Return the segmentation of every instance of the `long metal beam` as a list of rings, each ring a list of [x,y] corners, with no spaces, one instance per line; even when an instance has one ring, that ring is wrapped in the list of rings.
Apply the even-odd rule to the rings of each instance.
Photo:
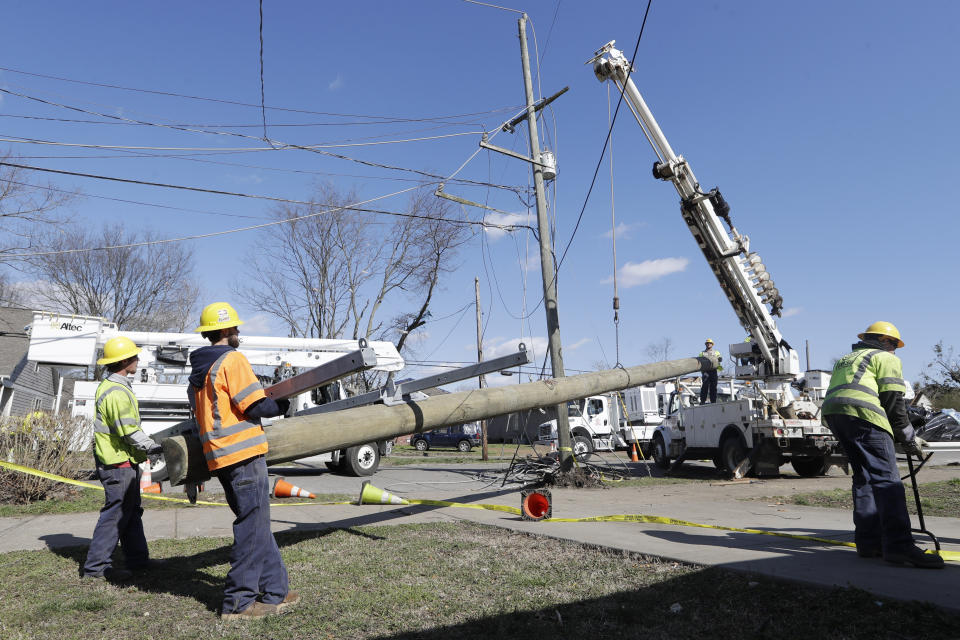
[[[531,359],[522,342],[518,352],[438,374],[386,386],[374,391],[311,408],[296,414],[297,416],[312,415],[353,408],[382,401],[386,404],[404,402],[408,396],[414,392],[463,380],[530,363]]]
[[[267,396],[274,399],[288,398],[335,381],[353,373],[370,369],[376,365],[377,357],[373,348],[365,347],[343,355],[329,362],[317,366],[305,372],[272,385],[264,390]]]
[[[522,384],[458,392],[392,406],[372,405],[331,413],[287,418],[265,428],[269,449],[267,462],[272,464],[320,454],[368,442],[427,431],[447,426],[540,407],[562,405],[570,400],[633,387],[702,370],[704,359],[688,358],[672,361],[622,368]],[[210,477],[199,440],[195,435],[169,437],[161,442],[172,485],[204,481]]]

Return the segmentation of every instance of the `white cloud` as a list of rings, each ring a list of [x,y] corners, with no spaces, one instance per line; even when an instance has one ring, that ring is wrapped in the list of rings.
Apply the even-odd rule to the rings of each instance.
[[[328,84],[328,89],[331,91],[336,91],[344,86],[344,81],[341,75],[338,73],[335,79]]]
[[[784,318],[795,316],[802,312],[802,307],[793,307],[789,308],[785,308],[782,312],[781,317]]]
[[[245,184],[259,184],[263,182],[263,178],[261,176],[254,174],[249,174],[245,175],[232,175],[228,176],[234,183]]]
[[[276,334],[271,325],[271,316],[261,313],[244,318],[244,324],[241,329],[242,335],[268,336]]]
[[[594,341],[592,338],[584,338],[574,343],[569,345],[565,344],[562,347],[563,351],[572,351],[577,349]]]
[[[489,212],[484,217],[484,223],[500,225],[532,225],[532,213],[518,214],[494,212]],[[496,240],[506,235],[507,231],[498,228],[484,227],[484,231],[487,233],[489,240]]]
[[[517,352],[519,343],[524,343],[526,350],[534,359],[543,357],[547,349],[547,341],[545,337],[528,337],[504,339],[499,337],[485,339],[483,347],[484,355],[484,359],[487,360],[511,354]]]
[[[672,273],[684,271],[689,263],[689,259],[670,257],[644,261],[639,263],[628,262],[618,270],[617,278],[619,286],[628,288],[649,283]],[[612,282],[612,277],[602,281],[606,283]]]
[[[641,223],[627,224],[622,222],[617,224],[613,231],[607,230],[602,237],[607,238],[611,238],[615,230],[617,240],[618,239],[630,239],[630,231],[645,226],[646,223]]]

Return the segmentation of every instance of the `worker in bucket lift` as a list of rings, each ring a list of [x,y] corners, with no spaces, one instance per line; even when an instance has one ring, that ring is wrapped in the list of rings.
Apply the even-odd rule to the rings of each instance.
[[[717,397],[718,371],[722,370],[722,356],[719,351],[714,349],[714,342],[709,338],[705,340],[705,349],[698,355],[702,358],[707,358],[713,366],[703,370],[701,381],[700,404],[705,404],[709,394],[710,403],[716,403]]]
[[[852,346],[852,351],[837,361],[822,407],[825,422],[841,444],[853,470],[853,482],[855,541],[858,555],[863,558],[882,557],[893,564],[908,564],[921,568],[943,568],[944,562],[940,555],[928,554],[914,544],[904,491],[896,463],[895,440],[909,454],[921,456],[924,441],[916,436],[907,415],[904,399],[906,389],[900,360],[893,352],[904,345],[897,328],[889,322],[875,322],[859,335],[860,341]]]
[[[106,367],[106,375],[97,388],[95,396],[96,416],[94,423],[94,452],[97,476],[104,489],[104,501],[81,573],[81,578],[119,581],[131,577],[131,571],[142,571],[157,566],[161,562],[150,559],[143,528],[140,489],[140,463],[147,459],[147,455],[159,453],[162,449],[141,430],[139,408],[128,377],[137,371],[140,348],[130,339],[122,336],[109,339],[104,346],[104,356],[96,362]],[[128,570],[114,568],[110,559],[119,542],[123,551]]]
[[[220,618],[227,620],[250,620],[278,613],[300,601],[300,596],[289,588],[287,571],[270,527],[269,487],[265,457],[269,446],[259,419],[285,414],[289,407],[289,400],[276,401],[267,397],[247,358],[236,349],[239,345],[239,325],[243,324],[232,306],[223,301],[204,307],[197,330],[212,344],[196,350],[189,356],[192,367],[188,389],[209,471],[218,478],[224,489],[226,499],[236,518],[233,523],[234,542],[230,554],[230,569],[227,576]]]

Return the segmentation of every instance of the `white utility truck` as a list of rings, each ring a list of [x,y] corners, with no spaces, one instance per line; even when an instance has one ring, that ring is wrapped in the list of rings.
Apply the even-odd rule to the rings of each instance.
[[[567,403],[573,453],[582,460],[595,451],[611,451],[619,449],[628,449],[634,444],[641,448],[642,455],[647,455],[655,427],[664,420],[660,410],[663,388],[661,384],[654,386],[633,387],[622,392],[592,396]],[[553,419],[539,424],[536,445],[555,445],[557,441],[557,421]]]
[[[191,418],[186,391],[190,351],[209,344],[199,333],[121,332],[115,324],[98,317],[72,315],[37,311],[30,329],[29,360],[73,369],[86,380],[78,380],[74,386],[73,416],[95,417],[95,393],[99,383],[95,378],[95,362],[106,340],[118,336],[126,336],[142,347],[138,372],[131,384],[139,404],[142,427],[146,433],[156,440],[175,434],[178,425]],[[358,341],[285,338],[281,337],[241,336],[240,350],[257,370],[271,372],[261,376],[266,386],[292,376],[299,370],[332,361],[358,349]],[[372,475],[378,469],[381,456],[391,453],[392,441],[359,444],[353,447],[323,454],[314,460],[344,473],[357,476]],[[390,342],[370,342],[367,368],[390,372],[401,370],[405,362]],[[320,403],[319,390],[311,390],[291,398],[291,413],[316,407]],[[153,464],[151,471],[154,480],[165,480],[167,474],[162,458]],[[337,383],[324,390],[342,394],[342,386]],[[270,419],[263,422],[269,428]]]
[[[797,353],[781,335],[772,316],[780,316],[784,301],[757,253],[750,250],[750,240],[732,225],[729,206],[717,188],[703,192],[688,162],[672,149],[631,78],[631,64],[612,41],[597,51],[590,62],[599,81],[613,80],[659,158],[653,165],[653,177],[672,183],[680,196],[681,214],[750,340],[730,345],[736,379],[750,383],[731,401],[685,406],[684,392],[678,389],[663,421],[653,436],[653,455],[661,467],[687,459],[710,459],[725,472],[737,477],[752,469],[761,474],[775,474],[788,460],[802,476],[823,474],[831,463],[844,460],[831,431],[820,424],[818,398],[822,398],[823,380],[814,374],[803,378],[808,384],[799,384],[802,374]]]

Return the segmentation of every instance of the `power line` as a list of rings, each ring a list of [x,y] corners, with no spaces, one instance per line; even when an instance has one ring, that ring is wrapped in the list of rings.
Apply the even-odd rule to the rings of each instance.
[[[259,60],[260,82],[261,110],[263,129],[263,140],[270,140],[267,133],[265,99],[264,76],[264,62],[263,17],[263,0],[259,0]]]
[[[324,211],[239,228],[167,239],[101,247],[18,254],[7,254],[7,258],[18,258],[124,248],[176,242],[206,238],[259,229],[297,221],[331,213],[345,209],[355,211],[402,217],[433,220],[456,224],[462,224],[513,230],[521,228],[533,229],[519,225],[498,225],[482,221],[460,220],[439,217],[361,208],[357,206],[416,190],[417,186],[405,189],[348,205],[335,207]],[[319,203],[275,197],[160,183],[37,167],[0,161],[0,165],[30,170],[126,183],[177,189],[205,193],[312,206],[323,205]],[[469,159],[456,171],[459,172]]]
[[[31,72],[5,67],[0,67],[1,71],[77,84],[135,92],[226,104],[260,109],[260,105],[237,101],[155,90],[128,87],[106,83],[84,81],[56,76]],[[413,122],[434,122],[443,123],[453,118],[461,118],[505,111],[513,112],[521,107],[506,107],[493,111],[486,111],[421,118],[412,118],[377,116],[362,114],[349,114],[270,106],[265,106],[266,109],[286,112],[337,117],[348,117],[372,120],[374,124],[380,123]]]
[[[641,26],[633,55],[627,72],[627,76],[609,127],[608,132],[583,205],[570,238],[567,243],[565,248],[557,265],[557,271],[558,271],[577,233],[591,195],[609,143],[611,138],[613,129],[620,107],[622,103],[627,81],[629,81],[633,68],[633,62],[636,58],[639,47],[642,37],[652,1],[648,0],[647,6]]]

